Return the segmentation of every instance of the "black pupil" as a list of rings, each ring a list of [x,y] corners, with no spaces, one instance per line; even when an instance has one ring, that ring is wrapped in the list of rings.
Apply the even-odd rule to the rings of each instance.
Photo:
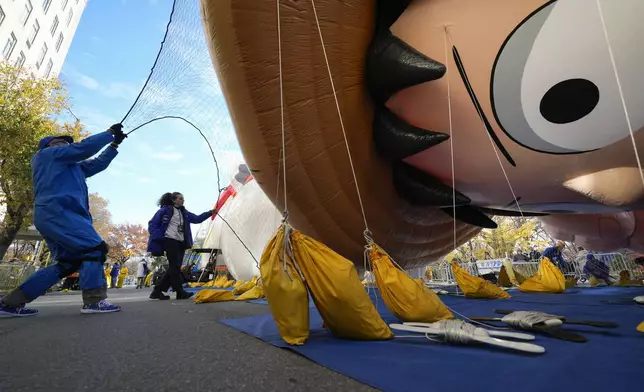
[[[557,124],[565,124],[577,121],[591,113],[599,102],[600,93],[598,87],[590,81],[585,79],[570,79],[558,83],[548,90],[541,100],[540,107],[540,111],[543,117],[550,122]]]

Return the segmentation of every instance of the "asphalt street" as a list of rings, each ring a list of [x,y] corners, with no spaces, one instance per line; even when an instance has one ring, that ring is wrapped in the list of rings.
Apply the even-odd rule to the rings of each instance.
[[[81,299],[78,293],[47,294],[30,305],[41,312],[38,316],[18,319],[0,319],[0,392],[73,391],[288,391],[372,391],[374,390],[346,377],[326,369],[292,352],[274,347],[217,322],[222,319],[242,317],[269,312],[268,306],[235,302],[196,305],[192,300],[155,301],[147,299],[151,289],[138,290],[125,288],[109,290],[110,301],[123,306],[123,311],[111,314],[80,315]]]

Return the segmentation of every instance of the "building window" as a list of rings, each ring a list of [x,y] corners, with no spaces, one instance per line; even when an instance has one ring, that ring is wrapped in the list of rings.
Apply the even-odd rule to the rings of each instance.
[[[48,50],[46,43],[43,43],[43,46],[41,50],[37,61],[36,64],[37,69],[40,69]]]
[[[23,26],[26,25],[33,10],[33,8],[32,4],[30,0],[27,0],[25,4],[21,18],[21,22]]]
[[[39,31],[40,27],[38,20],[36,19],[33,24],[32,29],[27,39],[27,47],[30,48],[34,41]]]
[[[62,44],[64,38],[62,32],[60,32],[55,47],[57,52],[58,52]]]
[[[68,3],[68,0],[63,0],[62,6],[61,10],[62,9],[63,12],[65,10]]]
[[[59,20],[57,16],[56,16],[52,24],[50,31],[52,37],[55,35],[57,28],[59,24]]]
[[[50,7],[52,0],[43,0],[43,10],[46,15]]]
[[[17,41],[17,39],[14,33],[11,33],[10,37],[9,37],[5,46],[2,53],[5,60],[9,60],[10,57],[14,48],[15,48]]]
[[[21,51],[19,56],[15,64],[17,68],[23,67],[24,63],[25,63],[26,57],[23,51]]]
[[[71,21],[73,17],[73,9],[70,9],[69,13],[68,14],[66,22],[66,26],[69,26]]]
[[[5,14],[1,6],[0,7],[0,24],[1,26],[5,18]]]
[[[45,69],[45,78],[49,78],[53,66],[53,62],[52,59],[48,59],[50,60],[48,61]]]

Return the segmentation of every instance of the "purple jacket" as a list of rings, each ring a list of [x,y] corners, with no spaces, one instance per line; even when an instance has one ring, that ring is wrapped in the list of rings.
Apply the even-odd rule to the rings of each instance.
[[[165,234],[175,209],[171,206],[165,206],[160,208],[148,224],[149,238],[147,251],[155,255],[163,254],[164,250],[164,242]],[[184,244],[186,249],[192,248],[193,242],[190,224],[200,224],[212,216],[212,211],[208,211],[198,215],[196,215],[186,210],[184,206],[179,208],[183,215],[184,229]]]

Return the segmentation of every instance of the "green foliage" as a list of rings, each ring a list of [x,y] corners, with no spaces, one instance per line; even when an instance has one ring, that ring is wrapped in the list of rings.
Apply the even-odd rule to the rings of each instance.
[[[450,261],[454,256],[463,261],[468,261],[472,259],[483,260],[487,251],[491,258],[513,257],[516,249],[520,248],[524,250],[533,245],[541,248],[548,243],[540,238],[538,229],[539,223],[536,219],[517,218],[509,217],[495,217],[494,219],[498,225],[498,229],[485,229],[477,236],[446,257]]]
[[[71,124],[59,125],[53,118],[67,107],[66,91],[57,79],[36,79],[23,69],[4,63],[0,63],[0,136],[0,199],[0,205],[6,206],[6,214],[0,225],[0,259],[14,238],[17,232],[31,224],[32,220],[33,191],[30,160],[37,149],[38,140],[48,135],[71,134],[78,138],[85,136],[82,125],[78,122]]]

